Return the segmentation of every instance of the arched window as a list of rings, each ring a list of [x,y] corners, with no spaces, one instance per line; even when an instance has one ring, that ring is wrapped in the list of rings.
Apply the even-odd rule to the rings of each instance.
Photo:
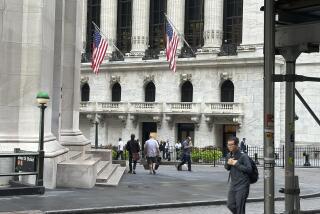
[[[224,81],[221,87],[221,102],[234,102],[234,86],[232,82],[233,81],[227,80],[225,81]]]
[[[81,90],[81,101],[89,101],[90,93],[90,88],[88,84],[89,83],[86,83],[82,85]]]
[[[242,30],[243,10],[243,0],[225,0],[224,2],[224,6],[223,33],[223,40],[227,43],[239,45],[242,41]]]
[[[181,87],[181,102],[193,102],[193,87],[191,82],[190,81],[186,81]]]
[[[185,38],[192,48],[200,48],[203,46],[204,42],[203,34],[204,26],[204,0],[186,0],[185,5]]]
[[[155,102],[155,86],[153,82],[149,82],[145,87],[145,102]]]
[[[115,83],[112,88],[112,102],[120,102],[121,100],[121,87],[119,83]]]

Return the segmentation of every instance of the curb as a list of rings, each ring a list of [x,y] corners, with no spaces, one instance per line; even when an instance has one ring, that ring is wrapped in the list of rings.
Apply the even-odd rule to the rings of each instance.
[[[222,199],[224,200],[204,201],[179,202],[173,203],[165,203],[155,204],[139,205],[117,206],[110,207],[90,208],[75,209],[63,210],[59,210],[47,211],[43,213],[50,214],[78,214],[101,213],[114,213],[129,212],[147,210],[159,209],[170,208],[177,208],[194,206],[198,206],[221,205],[225,205],[227,201],[226,199]],[[299,197],[302,199],[306,199],[311,198],[320,197],[320,193],[316,193],[312,194],[308,194]],[[265,198],[248,198],[247,201],[249,203],[259,202],[263,202]],[[301,211],[301,213],[320,213],[320,210],[308,210],[306,211]],[[275,201],[283,201],[285,197],[281,196],[282,197],[275,197]]]

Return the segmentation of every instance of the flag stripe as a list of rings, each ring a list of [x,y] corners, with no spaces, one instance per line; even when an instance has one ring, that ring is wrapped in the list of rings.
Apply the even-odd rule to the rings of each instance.
[[[94,33],[93,50],[91,62],[92,62],[91,66],[93,70],[94,73],[97,74],[99,70],[99,68],[106,54],[106,52],[108,47],[108,43],[106,39],[101,37],[100,33],[97,28]]]
[[[176,53],[179,41],[179,37],[178,36],[171,26],[170,23],[167,23],[167,27],[166,31],[167,35],[166,54],[167,60],[169,63],[169,68],[174,72],[176,72]]]

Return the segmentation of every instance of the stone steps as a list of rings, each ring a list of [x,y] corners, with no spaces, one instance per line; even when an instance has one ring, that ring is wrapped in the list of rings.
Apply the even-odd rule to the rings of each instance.
[[[126,169],[126,167],[122,167],[118,166],[115,170],[110,178],[105,182],[98,182],[97,181],[96,186],[118,186],[119,183]]]
[[[68,159],[71,160],[75,160],[79,158],[81,158],[82,154],[82,152],[80,151],[69,151],[68,154]]]
[[[102,161],[100,160],[97,166],[97,175],[99,175],[103,172],[106,167],[111,164],[110,161]]]
[[[120,165],[110,164],[97,176],[96,182],[99,183],[107,182],[110,177],[111,179],[111,177],[113,173],[117,168]]]

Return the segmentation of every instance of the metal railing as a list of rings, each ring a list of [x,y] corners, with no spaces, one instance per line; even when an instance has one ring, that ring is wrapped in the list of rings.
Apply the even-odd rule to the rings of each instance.
[[[191,157],[193,164],[202,164],[225,165],[225,160],[224,153],[221,148],[210,146],[205,147],[193,147],[191,153]],[[320,147],[312,146],[295,146],[295,167],[320,167]],[[160,155],[164,161],[180,161],[182,157],[182,149],[176,149],[174,145],[160,150]],[[258,166],[263,166],[263,147],[246,146],[246,153],[255,161]],[[275,167],[284,167],[285,161],[285,150],[284,146],[275,148],[274,152],[275,162]],[[124,154],[125,159],[128,159],[128,155]],[[114,156],[116,152],[116,147],[114,147]]]
[[[43,182],[42,178],[43,172],[43,167],[40,163],[44,157],[43,151],[37,152],[23,151],[15,147],[14,152],[4,152],[0,153],[0,159],[6,158],[9,159],[8,165],[12,160],[13,164],[13,167],[10,171],[8,168],[7,172],[1,172],[0,177],[13,177],[8,179],[7,183],[11,186],[7,188],[2,188],[0,191],[0,196],[10,195],[33,194],[44,194],[45,189],[43,186]],[[34,186],[28,183],[24,183],[20,180],[20,176],[28,176],[33,174],[35,177],[35,182]]]

